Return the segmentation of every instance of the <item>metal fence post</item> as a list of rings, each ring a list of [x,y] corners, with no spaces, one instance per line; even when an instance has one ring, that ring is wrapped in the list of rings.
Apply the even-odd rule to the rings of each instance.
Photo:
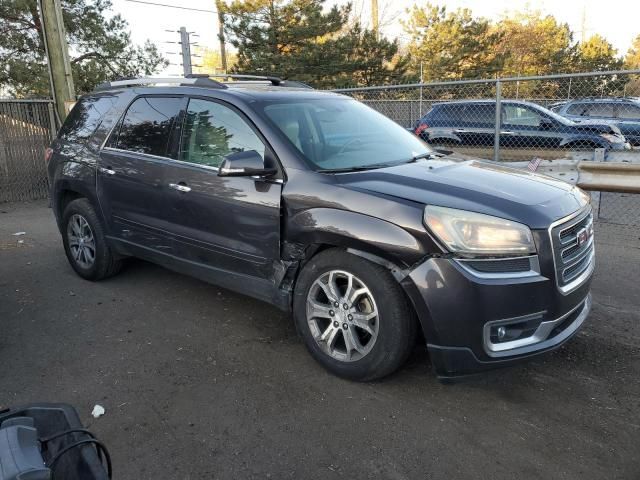
[[[500,157],[500,151],[499,153],[500,143],[501,115],[501,83],[498,78],[496,81],[496,100],[495,121],[494,144],[494,161],[499,161]]]
[[[423,97],[423,85],[424,81],[423,76],[423,63],[421,60],[420,67],[420,80],[419,101],[419,118],[421,118],[423,109],[422,107]]]

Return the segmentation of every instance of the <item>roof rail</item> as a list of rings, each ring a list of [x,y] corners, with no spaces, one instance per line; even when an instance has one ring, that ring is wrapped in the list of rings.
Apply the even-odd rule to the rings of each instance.
[[[227,86],[220,82],[210,79],[207,75],[199,76],[192,75],[185,77],[178,77],[158,78],[148,77],[111,81],[102,83],[97,86],[96,90],[102,90],[121,87],[127,87],[143,85],[171,84],[178,85],[200,86],[205,87],[227,89]]]
[[[637,97],[631,96],[587,96],[571,99],[571,101],[593,100],[612,101],[626,101],[630,100],[632,101],[637,100]]]
[[[250,83],[253,81],[269,81],[273,86],[293,87],[313,89],[314,88],[302,82],[288,80],[284,80],[278,77],[272,76],[266,76],[242,74],[208,74],[192,74],[187,76],[187,78],[214,78],[238,80],[242,81],[243,80],[248,81],[245,83]]]
[[[196,74],[199,78],[203,77],[224,78],[244,80],[262,80],[271,82],[272,85],[276,86],[280,86],[284,81],[278,77],[272,76],[247,75],[243,74]],[[195,74],[191,76],[196,76]]]

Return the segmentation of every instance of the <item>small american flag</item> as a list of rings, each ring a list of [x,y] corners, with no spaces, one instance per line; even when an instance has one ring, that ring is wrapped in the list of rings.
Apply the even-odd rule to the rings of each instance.
[[[527,168],[529,171],[534,172],[537,170],[540,164],[542,159],[540,158],[534,158],[528,163]]]

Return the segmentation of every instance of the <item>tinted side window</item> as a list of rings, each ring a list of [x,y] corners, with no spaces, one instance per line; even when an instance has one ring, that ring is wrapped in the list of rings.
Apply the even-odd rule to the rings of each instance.
[[[217,167],[221,164],[223,157],[231,153],[253,150],[256,150],[264,159],[265,145],[242,117],[230,108],[215,102],[198,99],[191,99],[188,104],[187,113],[184,121],[179,159],[186,162],[202,165]]]
[[[66,141],[73,142],[84,142],[92,135],[100,123],[102,119],[116,103],[116,98],[109,96],[103,96],[101,97],[83,98],[77,102],[65,121],[59,133],[58,137]]]
[[[609,103],[594,103],[589,106],[587,116],[609,117],[614,117],[613,109],[614,105]]]
[[[584,116],[588,115],[588,105],[580,103],[576,103],[578,104],[573,104],[569,106],[567,110],[567,114],[572,115],[580,116]]]
[[[119,149],[160,156],[165,156],[172,126],[179,113],[183,100],[179,98],[149,97],[141,97],[134,101],[127,111],[122,121],[117,141],[115,145]]]
[[[631,119],[640,120],[640,106],[629,104],[619,104],[618,107],[618,113],[617,117],[624,119]]]
[[[473,120],[475,122],[485,124],[495,125],[495,113],[496,109],[495,104],[470,104],[467,108],[468,112],[467,113]]]
[[[438,119],[455,123],[460,123],[458,122],[464,121],[464,117],[465,105],[454,104],[452,105],[445,105],[435,108],[439,108],[439,111],[437,115]]]

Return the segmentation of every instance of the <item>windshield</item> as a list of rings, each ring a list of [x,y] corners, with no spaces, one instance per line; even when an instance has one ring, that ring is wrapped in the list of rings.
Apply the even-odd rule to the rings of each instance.
[[[317,170],[347,170],[365,168],[373,168],[409,162],[416,157],[428,155],[433,152],[423,141],[390,119],[361,103],[349,98],[322,98],[318,99],[302,99],[296,102],[287,102],[282,100],[263,102],[262,109],[268,119],[276,126]]]

